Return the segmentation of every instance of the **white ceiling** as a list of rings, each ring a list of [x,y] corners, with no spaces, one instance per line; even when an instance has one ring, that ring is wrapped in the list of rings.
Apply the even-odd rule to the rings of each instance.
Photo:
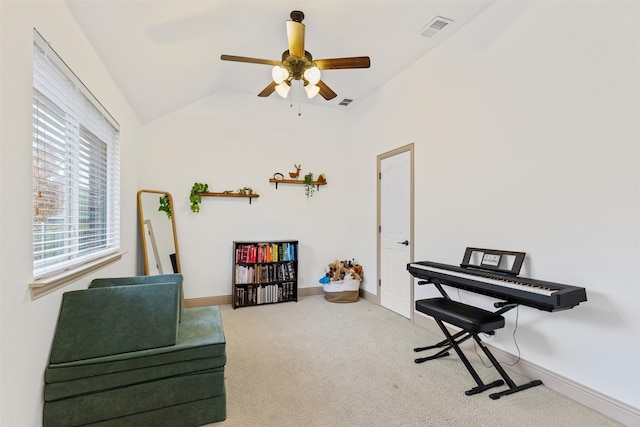
[[[345,98],[354,99],[354,104],[366,97],[420,58],[491,5],[495,0],[347,1],[331,0],[301,1],[135,0],[66,0],[69,8],[140,120],[146,123],[219,91],[256,95],[270,83],[271,67],[265,65],[220,61],[221,54],[280,60],[283,51],[288,48],[285,24],[292,10],[302,10],[305,15],[306,34],[305,49],[318,59],[358,56],[369,56],[372,60],[370,69],[325,70],[321,79],[339,95],[329,102],[319,96],[306,102],[336,108],[350,108],[337,105]],[[455,21],[432,39],[421,36],[421,31],[436,15]]]

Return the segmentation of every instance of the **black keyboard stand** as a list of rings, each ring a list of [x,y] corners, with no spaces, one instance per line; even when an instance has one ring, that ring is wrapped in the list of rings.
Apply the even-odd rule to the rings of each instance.
[[[453,349],[465,366],[478,386],[464,392],[467,396],[483,392],[488,389],[506,384],[510,388],[488,395],[493,400],[543,383],[538,379],[519,386],[515,384],[490,351],[483,343],[478,335],[482,333],[493,334],[495,330],[504,327],[505,321],[502,314],[517,305],[498,303],[495,307],[500,308],[497,312],[492,312],[451,300],[441,286],[436,283],[435,285],[444,297],[425,299],[416,301],[416,310],[433,317],[446,339],[434,345],[415,348],[415,352],[439,348],[443,348],[434,355],[415,359],[415,363],[420,363],[449,355],[449,350]],[[503,379],[487,384],[483,382],[461,349],[459,345],[470,338],[471,337],[482,350]],[[445,326],[445,322],[462,329],[460,331],[452,335]],[[418,282],[423,285],[426,282]]]

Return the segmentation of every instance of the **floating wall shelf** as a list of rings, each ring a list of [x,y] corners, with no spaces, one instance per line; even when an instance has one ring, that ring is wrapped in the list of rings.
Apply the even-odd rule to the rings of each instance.
[[[295,184],[302,185],[306,184],[304,180],[286,179],[276,179],[272,178],[268,181],[276,184],[276,190],[278,187],[278,183]],[[312,181],[312,184],[316,186],[319,191],[319,185],[325,185],[328,183],[325,181]]]
[[[250,194],[229,193],[207,192],[199,192],[198,194],[202,197],[229,197],[244,198],[248,198],[249,200],[250,205],[252,200],[252,199],[260,197],[259,194],[254,193]]]

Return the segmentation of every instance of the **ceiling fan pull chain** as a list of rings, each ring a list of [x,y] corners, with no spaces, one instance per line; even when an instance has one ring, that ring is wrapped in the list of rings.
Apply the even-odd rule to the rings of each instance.
[[[291,93],[292,97],[291,95],[290,102],[290,108],[293,108],[293,93]]]
[[[298,103],[299,109],[298,116],[301,116],[301,104],[300,100],[301,88],[301,84],[302,86],[301,80],[298,80],[299,87],[297,93],[298,91]]]

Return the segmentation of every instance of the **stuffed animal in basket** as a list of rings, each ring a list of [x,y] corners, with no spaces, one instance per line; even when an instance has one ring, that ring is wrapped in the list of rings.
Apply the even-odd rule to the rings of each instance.
[[[327,274],[331,279],[333,281],[339,281],[344,279],[344,265],[345,264],[340,261],[337,260],[329,264],[329,270]]]
[[[354,279],[358,281],[362,281],[363,267],[360,265],[351,265],[351,273]]]
[[[342,261],[336,260],[328,265],[329,269],[330,270],[326,273],[326,277],[329,277],[331,281],[339,281],[344,280],[345,276],[351,275],[353,279],[358,281],[362,281],[362,266],[359,265],[350,261]]]

